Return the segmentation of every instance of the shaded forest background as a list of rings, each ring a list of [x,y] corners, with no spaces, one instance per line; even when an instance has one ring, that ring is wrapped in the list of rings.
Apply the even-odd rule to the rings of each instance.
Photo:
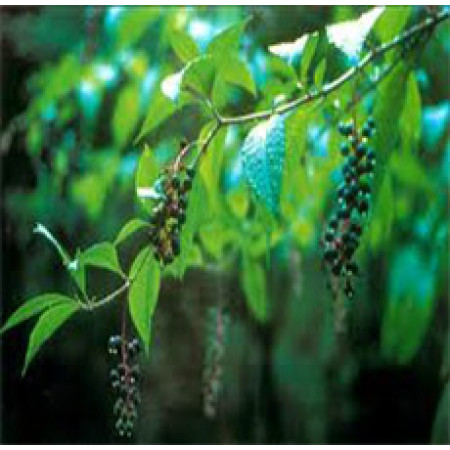
[[[201,263],[188,269],[182,281],[167,277],[163,282],[153,326],[150,359],[143,361],[142,403],[135,439],[143,443],[249,443],[260,442],[307,443],[411,443],[448,442],[448,193],[450,168],[449,123],[449,27],[447,21],[439,26],[416,62],[413,72],[421,97],[418,148],[393,168],[391,193],[374,210],[370,244],[360,257],[363,274],[357,284],[357,295],[348,312],[348,332],[336,337],[333,327],[333,307],[322,268],[319,239],[336,189],[328,175],[340,165],[334,139],[316,139],[317,133],[330,127],[322,116],[312,121],[302,164],[317,172],[302,195],[311,197],[294,232],[286,234],[271,251],[271,263],[266,273],[271,320],[259,324],[248,310],[233,253],[213,246],[215,227],[198,240],[205,255]],[[157,95],[162,77],[181,68],[170,44],[170,30],[175,24],[189,33],[201,48],[223,27],[253,15],[242,42],[242,50],[257,84],[266,94],[260,103],[245,90],[234,88],[227,94],[227,113],[234,114],[263,108],[277,95],[291,88],[284,69],[267,56],[267,47],[364,12],[365,7],[229,7],[147,8],[77,7],[1,8],[2,147],[1,156],[2,322],[27,298],[45,291],[68,291],[69,281],[52,248],[31,232],[37,222],[43,223],[72,251],[115,236],[127,219],[146,214],[135,197],[134,173],[143,145],[134,140]],[[1,339],[1,440],[5,443],[114,443],[112,406],[114,398],[109,386],[107,340],[119,327],[120,308],[114,304],[88,315],[76,315],[46,346],[24,378],[19,376],[32,323],[14,330]],[[227,328],[222,391],[215,420],[205,418],[202,408],[202,380],[210,307],[222,301],[230,320]],[[144,139],[166,161],[174,157],[180,138],[196,139],[204,116],[190,106],[175,113]],[[385,316],[398,290],[419,280],[416,296],[397,307],[403,319]],[[108,293],[115,283],[100,269],[89,274],[88,284],[94,291]],[[70,81],[75,71],[92,63],[98,81]],[[128,242],[121,256],[126,266],[145,241],[145,237]],[[232,129],[225,140],[232,152],[236,152],[245,134]],[[336,57],[327,68],[327,78],[331,78],[349,63]],[[422,19],[425,13],[422,7],[410,7],[408,24]],[[224,175],[224,191],[233,190],[233,170]],[[395,345],[381,344],[393,332]],[[420,280],[433,287],[423,295]],[[23,125],[24,115],[33,119]]]

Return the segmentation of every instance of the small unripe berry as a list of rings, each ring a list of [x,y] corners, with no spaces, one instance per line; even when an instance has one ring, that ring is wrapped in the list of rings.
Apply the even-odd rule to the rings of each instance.
[[[340,122],[338,125],[338,130],[343,136],[347,136],[349,133],[348,134],[348,129],[347,125],[343,122]]]
[[[195,167],[193,166],[189,167],[187,167],[186,172],[187,176],[192,179],[193,177],[194,179],[195,173]]]
[[[113,336],[112,335],[109,339],[108,348],[109,353],[112,354],[117,354],[120,348],[121,342],[121,337],[117,335]]]
[[[336,250],[332,249],[327,249],[324,254],[324,258],[329,262],[331,262],[337,258],[338,254],[338,253]]]
[[[172,187],[176,190],[178,190],[180,186],[180,180],[178,176],[176,175],[174,175],[171,181],[171,183]]]
[[[369,205],[367,200],[365,199],[361,199],[358,205],[358,209],[361,214],[366,213],[367,213],[368,209],[369,209]]]
[[[369,138],[372,136],[373,132],[373,128],[372,128],[367,124],[366,123],[363,127],[361,132],[362,136]]]
[[[356,167],[357,163],[358,163],[358,159],[353,155],[349,156],[348,160],[348,164],[352,167]]]
[[[187,205],[187,199],[186,195],[181,195],[179,199],[179,204],[182,209],[186,209]]]
[[[338,276],[340,275],[342,268],[342,266],[340,262],[338,262],[333,265],[332,270],[333,275]]]
[[[362,234],[362,229],[361,225],[360,225],[356,223],[352,223],[350,227],[350,231],[358,236]]]
[[[334,238],[335,234],[333,231],[329,230],[325,233],[325,241],[330,242],[332,242]]]
[[[368,183],[362,182],[359,186],[359,192],[362,194],[369,194],[371,191],[371,189]]]
[[[345,207],[338,211],[338,217],[341,219],[346,219],[350,218],[350,209]]]
[[[181,210],[178,215],[178,221],[180,224],[184,224],[186,220],[186,216],[185,212]]]
[[[336,217],[332,217],[329,221],[329,227],[332,229],[336,230],[338,225],[338,221]]]
[[[359,271],[359,268],[357,264],[353,262],[349,262],[346,266],[346,272],[351,275],[358,275]]]
[[[352,134],[348,137],[348,141],[351,147],[354,148],[356,145],[357,141],[354,135]]]
[[[192,187],[192,179],[188,177],[183,182],[183,189],[182,189],[184,193],[188,192]]]
[[[360,158],[364,157],[367,151],[367,145],[363,142],[361,142],[357,147],[356,151],[356,155],[359,159]]]
[[[164,263],[165,264],[167,265],[173,262],[174,258],[172,254],[170,253],[169,253],[165,255],[163,259]]]
[[[350,149],[348,144],[344,142],[342,143],[341,144],[340,149],[342,156],[347,156],[349,153]]]
[[[180,239],[178,236],[174,236],[172,239],[172,251],[174,255],[178,256],[180,253],[181,247],[180,243]]]

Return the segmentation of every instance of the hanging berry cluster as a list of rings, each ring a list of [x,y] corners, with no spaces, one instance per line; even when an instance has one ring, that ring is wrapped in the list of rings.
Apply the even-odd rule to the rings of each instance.
[[[353,120],[347,123],[340,123],[338,127],[339,132],[347,138],[340,146],[341,153],[345,158],[345,162],[342,168],[343,182],[338,189],[338,208],[329,221],[323,239],[325,248],[324,255],[324,262],[331,275],[331,285],[334,295],[342,289],[347,299],[351,300],[354,296],[353,276],[359,275],[359,266],[354,262],[353,257],[358,246],[363,230],[364,220],[368,213],[371,193],[370,181],[372,180],[376,161],[375,151],[367,145],[375,130],[375,124],[373,118],[369,117],[364,125],[358,130]]]
[[[225,352],[225,340],[229,319],[228,315],[225,314],[223,306],[213,307],[209,312],[209,321],[208,319],[209,328],[207,331],[207,345],[204,372],[203,373],[203,408],[205,416],[211,419],[215,417],[217,412],[217,403],[222,384],[223,364],[223,360]]]
[[[155,259],[165,265],[172,263],[176,257],[180,254],[181,248],[180,236],[182,227],[186,220],[186,212],[188,201],[188,195],[192,187],[193,178],[195,174],[195,170],[192,166],[187,168],[181,168],[177,171],[168,170],[162,173],[154,185],[158,195],[158,202],[152,211],[151,222],[150,238],[154,248],[154,255]]]
[[[137,406],[141,400],[138,388],[138,384],[140,373],[140,369],[137,361],[137,357],[141,349],[139,341],[135,338],[129,341],[118,335],[110,336],[108,350],[110,354],[118,357],[117,366],[111,369],[110,374],[111,385],[118,395],[114,405],[114,414],[117,418],[115,424],[116,432],[122,437],[131,437],[137,415]]]

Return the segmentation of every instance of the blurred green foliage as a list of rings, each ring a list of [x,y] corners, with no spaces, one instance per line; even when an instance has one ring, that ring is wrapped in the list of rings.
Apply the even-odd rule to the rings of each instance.
[[[448,81],[449,23],[438,25],[430,42],[403,58],[397,48],[370,63],[363,76],[354,78],[318,103],[305,105],[286,118],[283,148],[284,171],[268,176],[255,166],[250,177],[261,189],[258,198],[280,212],[279,217],[268,217],[245,181],[245,166],[240,157],[241,147],[255,122],[221,128],[202,157],[189,200],[179,259],[161,271],[161,289],[159,293],[159,267],[145,248],[136,259],[136,244],[142,237],[153,201],[139,192],[150,190],[160,171],[177,156],[182,139],[202,142],[214,126],[202,96],[206,96],[224,117],[271,109],[281,98],[292,99],[321,88],[353,65],[354,61],[328,43],[323,27],[337,21],[357,18],[366,9],[351,7],[235,7],[46,7],[20,12],[2,8],[2,33],[15,57],[35,63],[20,89],[26,106],[19,112],[4,100],[2,132],[4,239],[21,262],[15,291],[3,291],[3,310],[9,314],[26,298],[59,288],[72,296],[80,292],[100,298],[118,286],[112,277],[97,282],[92,267],[136,275],[136,265],[149,266],[138,276],[129,296],[130,313],[151,357],[147,374],[161,392],[178,406],[164,353],[171,352],[172,340],[186,346],[190,333],[171,324],[169,298],[176,297],[188,323],[201,330],[198,304],[215,302],[214,283],[209,292],[198,279],[219,269],[229,291],[224,301],[233,313],[225,362],[223,408],[229,425],[205,440],[242,441],[243,431],[236,424],[240,411],[256,416],[244,441],[323,442],[342,435],[335,428],[352,422],[358,411],[350,392],[360,371],[369,368],[413,365],[420,374],[427,360],[425,352],[433,343],[445,358],[448,321],[448,196],[450,159]],[[320,270],[320,239],[341,175],[337,120],[353,116],[361,124],[372,112],[376,122],[375,150],[378,158],[370,218],[357,257],[363,269],[354,304],[348,307],[349,335],[360,341],[342,347],[333,332],[333,312],[324,274]],[[371,46],[391,39],[403,29],[427,16],[424,7],[387,7],[369,34]],[[32,232],[36,223],[43,223],[62,242],[63,262],[76,281],[72,287],[62,280],[56,258]],[[165,418],[146,405],[143,415],[155,421],[137,434],[144,441],[164,440]],[[447,443],[445,405],[448,400],[448,368],[435,424],[428,438]],[[294,41],[304,33],[310,33],[301,51],[285,58],[267,49],[270,45]],[[37,330],[30,339],[31,357],[50,334],[50,329]],[[379,83],[371,83],[377,73],[395,60],[399,62]],[[60,305],[62,322],[72,314],[72,306]],[[201,439],[195,429],[181,435],[194,442]],[[258,406],[273,395],[276,405]],[[180,364],[192,365],[187,355],[180,355]],[[265,140],[256,150],[270,152]],[[349,114],[345,108],[361,95]],[[15,276],[6,259],[7,277]],[[437,384],[440,375],[426,373]],[[83,316],[84,327],[95,319]],[[164,409],[164,400],[155,399],[156,405]],[[191,345],[203,345],[196,335]],[[377,441],[370,433],[361,439]],[[155,337],[162,344],[153,348]]]

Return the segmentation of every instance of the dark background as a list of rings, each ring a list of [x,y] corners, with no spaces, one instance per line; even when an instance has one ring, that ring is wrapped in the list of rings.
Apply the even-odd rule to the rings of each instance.
[[[434,312],[419,351],[409,364],[398,365],[382,358],[379,353],[380,330],[389,264],[388,258],[382,251],[368,260],[360,295],[349,315],[349,334],[338,339],[332,334],[331,308],[317,252],[293,252],[295,260],[276,256],[285,249],[275,250],[268,278],[276,317],[266,326],[256,324],[246,309],[237,271],[220,272],[190,268],[182,282],[170,280],[163,283],[153,329],[153,340],[150,359],[142,362],[144,373],[141,391],[143,399],[135,441],[145,443],[252,443],[256,442],[313,443],[430,443],[434,419],[444,388],[440,372],[448,324],[447,283],[441,283],[436,293]],[[114,398],[109,387],[108,372],[111,362],[106,350],[108,337],[117,331],[120,314],[119,305],[113,305],[88,316],[77,314],[46,344],[23,379],[20,374],[31,322],[12,330],[1,339],[1,439],[3,443],[114,443],[112,406]],[[2,323],[24,299],[41,291],[65,291],[68,279],[53,250],[31,232],[33,222],[48,219],[55,234],[73,251],[78,243],[87,245],[114,233],[131,213],[131,188],[106,203],[99,218],[90,220],[79,205],[72,204],[65,197],[47,196],[42,188],[43,171],[52,177],[51,151],[43,151],[38,163],[27,153],[24,133],[14,133],[9,150],[1,154],[2,194],[1,213]],[[85,11],[81,8],[2,8],[0,12],[2,23],[1,60],[2,134],[14,118],[28,108],[31,97],[26,85],[34,72],[77,46],[85,37]],[[217,419],[211,421],[202,415],[202,377],[207,309],[221,296],[231,319],[227,334],[223,386]],[[261,46],[300,36],[299,22],[306,31],[327,23],[335,16],[332,8],[254,8],[265,22],[255,30],[254,40]],[[438,103],[447,97],[448,65],[424,102]],[[35,191],[42,197],[42,211],[28,203],[11,205],[24,197],[9,195],[20,191],[23,195]],[[94,287],[108,291],[113,285],[112,279],[98,271],[90,279]],[[198,9],[206,18],[226,15],[223,9],[214,12]],[[128,246],[123,260],[128,261],[139,242]],[[291,293],[293,283],[299,284],[300,299]],[[433,55],[432,62],[444,66],[441,56]],[[108,140],[99,129],[97,139]]]

